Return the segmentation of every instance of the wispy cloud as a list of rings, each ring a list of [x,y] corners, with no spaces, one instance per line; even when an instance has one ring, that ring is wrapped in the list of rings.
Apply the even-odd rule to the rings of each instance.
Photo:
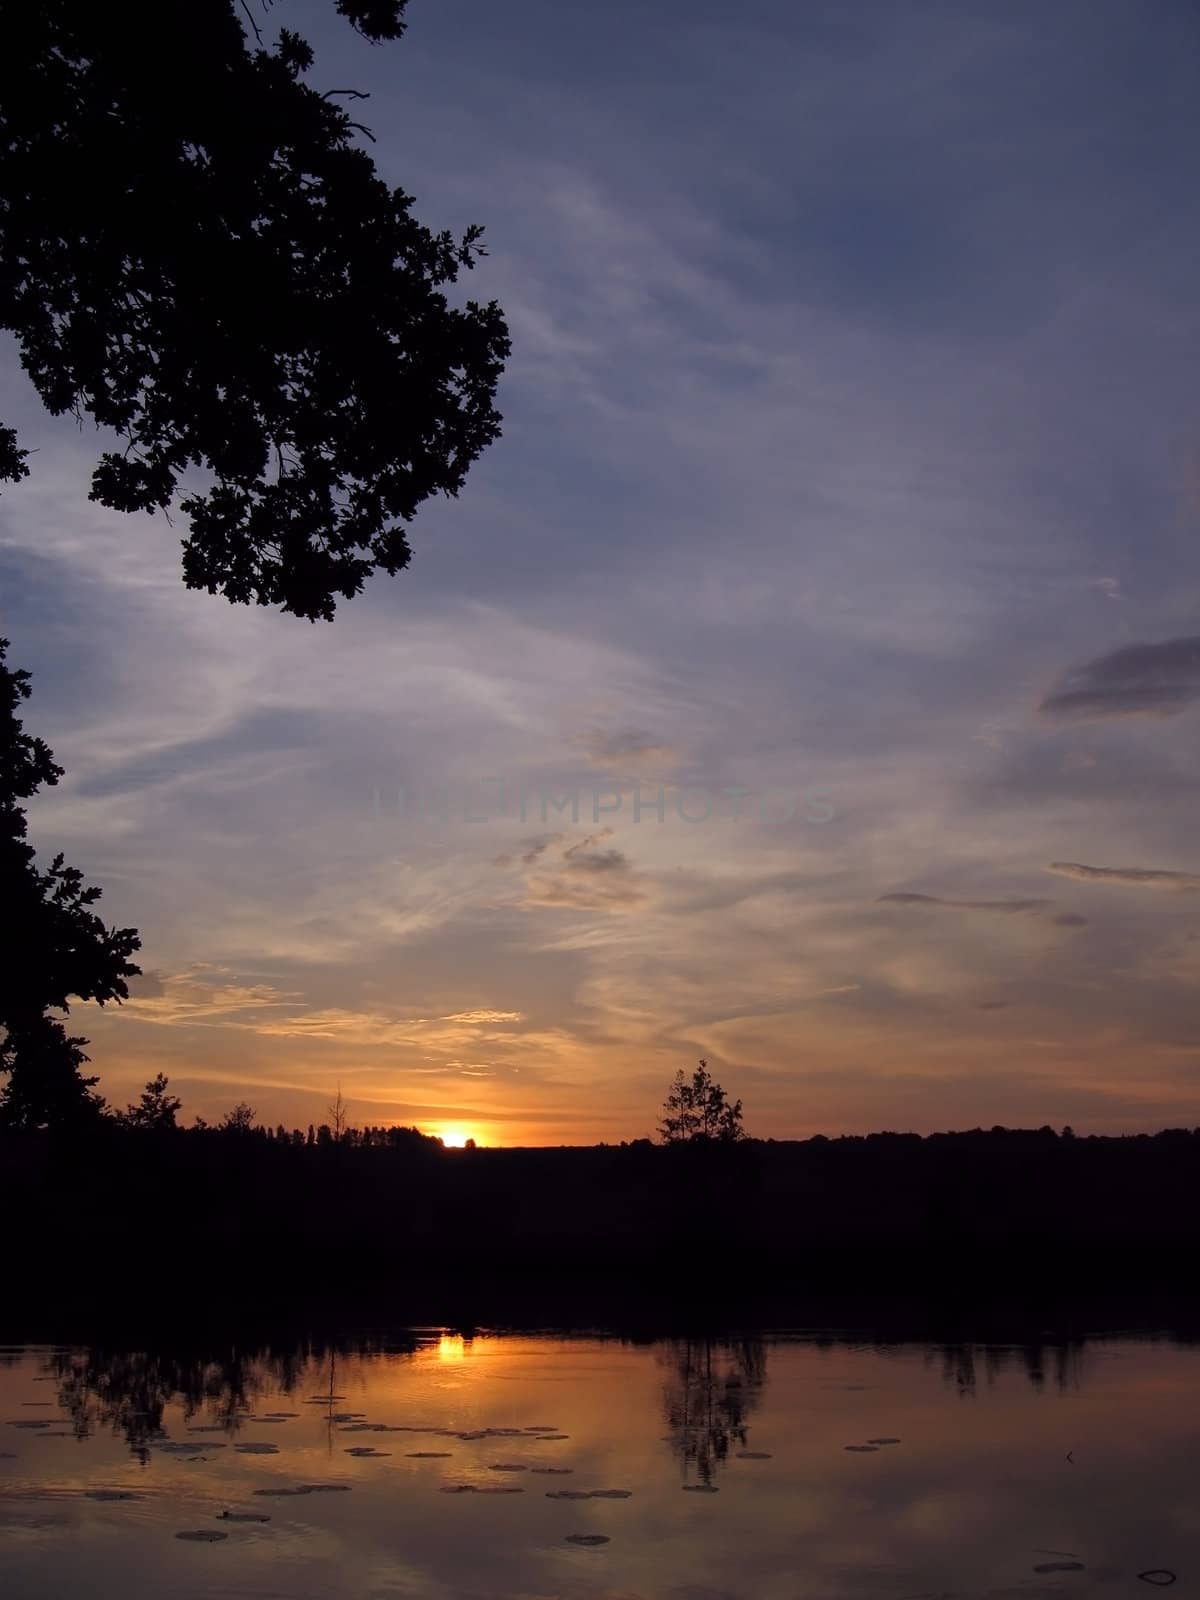
[[[880,903],[930,907],[940,907],[1005,915],[1028,913],[1045,909],[1051,902],[1041,898],[1030,898],[999,900],[959,900],[912,892],[892,892],[879,897]]]
[[[1200,875],[1171,870],[1150,869],[1138,867],[1118,867],[1098,866],[1069,862],[1055,862],[1048,865],[1047,870],[1061,876],[1081,881],[1186,892],[1200,891]]]
[[[1153,644],[1130,645],[1091,660],[1067,676],[1058,687],[1043,699],[1038,710],[1044,717],[1065,722],[1135,716],[1169,717],[1184,712],[1200,698],[1200,636],[1187,636]]]

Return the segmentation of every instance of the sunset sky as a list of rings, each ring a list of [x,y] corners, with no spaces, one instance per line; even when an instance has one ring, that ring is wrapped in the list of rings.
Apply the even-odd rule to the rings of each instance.
[[[270,14],[315,44],[315,87],[362,87],[375,160],[431,227],[484,223],[490,252],[465,287],[505,306],[515,350],[498,398],[506,428],[454,500],[426,508],[413,525],[414,563],[317,626],[183,589],[177,520],[120,516],[86,500],[101,438],[45,416],[6,344],[0,414],[32,449],[32,477],[0,498],[0,628],[35,681],[25,724],[49,741],[68,778],[31,806],[31,837],[45,859],[60,849],[102,887],[105,919],[141,928],[144,977],[121,1012],[73,1011],[109,1098],[122,1105],[162,1069],[192,1114],[214,1117],[243,1097],[269,1122],[319,1122],[340,1081],[353,1122],[400,1122],[500,1143],[592,1142],[651,1134],[668,1078],[704,1056],[762,1136],[1049,1122],[1097,1132],[1200,1123],[1200,322],[1196,185],[1200,17],[1190,0],[944,0],[563,5],[560,0],[414,0],[404,41],[371,49],[320,0],[282,0]]]

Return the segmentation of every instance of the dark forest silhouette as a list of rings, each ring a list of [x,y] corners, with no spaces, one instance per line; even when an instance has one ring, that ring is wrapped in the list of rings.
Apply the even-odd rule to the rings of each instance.
[[[605,1315],[606,1308],[691,1325],[712,1311],[753,1324],[852,1320],[865,1311],[933,1317],[990,1297],[1010,1308],[1078,1308],[1080,1314],[1138,1324],[1192,1304],[1191,1264],[1200,1238],[1200,1130],[1107,1138],[1004,1128],[922,1136],[896,1133],[805,1140],[663,1145],[644,1140],[590,1147],[451,1150],[413,1128],[264,1129],[240,1115],[213,1126],[146,1125],[139,1106],[83,1127],[0,1134],[0,1207],[7,1218],[6,1286],[24,1318],[58,1306],[96,1316],[215,1314],[235,1301],[302,1312],[324,1303],[362,1305],[370,1314],[445,1317],[455,1306],[479,1321],[536,1313],[547,1323]]]

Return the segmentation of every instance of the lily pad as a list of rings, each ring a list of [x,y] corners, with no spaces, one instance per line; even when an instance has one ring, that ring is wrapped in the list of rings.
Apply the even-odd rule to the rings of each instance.
[[[242,1523],[266,1523],[271,1520],[269,1514],[264,1514],[249,1512],[226,1511],[216,1514],[219,1520]]]
[[[580,1546],[591,1547],[599,1546],[610,1542],[609,1536],[601,1534],[573,1534],[565,1536],[566,1541]]]
[[[523,1472],[528,1470],[527,1464],[523,1463],[494,1463],[488,1465],[488,1470],[496,1472]]]
[[[100,1502],[129,1501],[144,1498],[134,1491],[117,1489],[96,1488],[83,1491],[86,1497]]]
[[[868,1443],[875,1446],[886,1446],[898,1444],[902,1442],[900,1438],[896,1437],[880,1437],[868,1439]]]
[[[346,1447],[345,1453],[358,1458],[374,1459],[389,1456],[391,1452],[383,1452],[368,1446]]]
[[[746,1450],[737,1452],[736,1455],[738,1459],[747,1460],[765,1460],[772,1459],[771,1454],[767,1452]]]
[[[451,1452],[426,1451],[406,1452],[406,1458],[411,1459],[451,1459]]]
[[[228,1538],[227,1534],[221,1530],[202,1529],[194,1530],[179,1531],[174,1535],[178,1539],[187,1541],[211,1543],[223,1541]]]
[[[844,1446],[844,1450],[855,1453],[878,1453],[878,1446],[870,1444],[851,1444]]]
[[[1137,1574],[1138,1579],[1158,1586],[1168,1586],[1177,1581],[1177,1575],[1169,1569],[1150,1569]]]
[[[620,1500],[631,1497],[633,1492],[625,1489],[599,1489],[590,1491],[590,1498]]]
[[[719,1492],[716,1485],[702,1484],[689,1484],[681,1486],[685,1492],[713,1494]]]
[[[1037,1574],[1050,1574],[1054,1573],[1085,1570],[1084,1563],[1077,1561],[1058,1561],[1038,1564],[1031,1569]]]
[[[545,1497],[563,1500],[584,1500],[590,1498],[589,1491],[563,1489],[547,1491]]]
[[[575,1469],[566,1467],[546,1466],[534,1466],[529,1469],[535,1474],[548,1475],[571,1475]]]
[[[271,1455],[280,1453],[277,1444],[266,1442],[247,1442],[236,1442],[234,1448],[237,1453],[248,1455]]]

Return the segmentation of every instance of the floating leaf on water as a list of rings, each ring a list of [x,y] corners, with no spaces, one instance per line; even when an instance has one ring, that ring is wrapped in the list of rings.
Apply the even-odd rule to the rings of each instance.
[[[227,1534],[221,1530],[201,1529],[197,1530],[178,1531],[175,1535],[177,1539],[195,1542],[219,1542],[228,1538]]]
[[[314,1404],[326,1404],[340,1401],[344,1401],[347,1397],[340,1394],[332,1394],[319,1396],[309,1397],[307,1403]]]
[[[41,1429],[49,1427],[49,1421],[41,1419],[15,1419],[8,1422],[9,1426],[20,1429]]]
[[[718,1492],[717,1486],[706,1484],[689,1484],[682,1486],[684,1492],[705,1493],[714,1493]]]
[[[226,1431],[225,1425],[221,1424],[212,1424],[210,1425],[198,1425],[188,1427],[187,1431],[190,1433],[221,1433]]]
[[[75,1437],[74,1432],[58,1430],[60,1431],[50,1431],[38,1432],[34,1436],[39,1439],[71,1439]]]
[[[569,1475],[573,1473],[574,1469],[565,1467],[547,1466],[534,1466],[530,1469],[534,1474],[551,1475]]]
[[[843,1447],[847,1451],[857,1453],[878,1453],[878,1446],[871,1444],[850,1444]]]
[[[366,1458],[370,1459],[390,1456],[390,1452],[379,1451],[375,1447],[361,1446],[347,1447],[344,1452],[358,1458]]]
[[[573,1534],[565,1536],[566,1541],[578,1545],[590,1547],[598,1546],[610,1542],[609,1536],[601,1534]]]
[[[313,1484],[304,1484],[297,1487],[297,1492],[303,1494],[341,1492],[351,1492],[353,1485],[346,1483],[315,1483]]]
[[[281,1420],[298,1418],[301,1414],[293,1411],[270,1411],[262,1414],[263,1418],[270,1420]]]
[[[738,1459],[749,1460],[763,1460],[772,1459],[771,1454],[767,1452],[744,1450],[736,1453]]]
[[[1078,1561],[1059,1561],[1034,1565],[1032,1569],[1035,1574],[1050,1574],[1054,1573],[1085,1570],[1083,1563]]]
[[[94,1500],[106,1502],[113,1501],[122,1501],[139,1499],[143,1497],[133,1491],[127,1490],[98,1488],[84,1490],[85,1496]]]
[[[277,1444],[266,1442],[237,1442],[234,1446],[235,1451],[242,1454],[267,1455],[280,1453]]]
[[[527,1425],[522,1431],[533,1434],[556,1434],[560,1431],[557,1426],[549,1425]]]
[[[411,1459],[447,1459],[451,1458],[451,1452],[426,1451],[406,1452],[406,1458]]]
[[[0,1459],[7,1460],[19,1459],[14,1452],[0,1451]]]
[[[476,1486],[475,1493],[490,1495],[508,1495],[525,1493],[521,1486],[505,1484],[485,1484]]]
[[[1151,1569],[1136,1574],[1139,1579],[1157,1586],[1166,1586],[1174,1583],[1177,1579],[1177,1575],[1169,1569]]]
[[[902,1442],[900,1438],[896,1437],[879,1437],[870,1439],[867,1442],[872,1445],[879,1446],[886,1446],[898,1444]]]
[[[560,1441],[568,1439],[569,1435],[557,1433],[543,1433],[539,1435],[539,1442],[545,1442]]]
[[[249,1523],[265,1523],[271,1520],[269,1514],[264,1514],[249,1512],[239,1512],[226,1510],[216,1514],[218,1519],[234,1522]]]
[[[471,1430],[457,1433],[455,1436],[461,1440],[470,1441],[480,1439],[487,1437],[486,1430]]]
[[[447,1494],[458,1494],[473,1493],[477,1492],[477,1487],[473,1484],[451,1484],[440,1486],[440,1492]]]
[[[523,1430],[516,1428],[490,1427],[484,1430],[485,1435],[493,1437],[519,1437]]]
[[[589,1491],[563,1489],[547,1491],[545,1497],[564,1500],[583,1500],[590,1497]]]
[[[623,1499],[632,1497],[632,1491],[624,1489],[598,1489],[590,1491],[590,1497],[600,1499]]]
[[[521,1463],[493,1463],[488,1465],[488,1470],[499,1472],[523,1472],[528,1470],[527,1464]]]

